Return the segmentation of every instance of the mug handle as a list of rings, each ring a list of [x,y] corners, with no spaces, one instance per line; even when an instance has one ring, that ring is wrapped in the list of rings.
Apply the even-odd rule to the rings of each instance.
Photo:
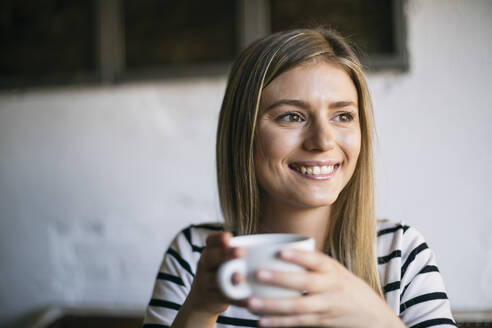
[[[223,263],[219,268],[217,274],[217,278],[218,284],[223,294],[229,298],[234,300],[238,300],[246,298],[252,295],[251,289],[248,283],[244,281],[236,285],[232,284],[232,278],[233,274],[237,272],[241,274],[245,277],[247,273],[246,262],[242,259],[236,259]]]

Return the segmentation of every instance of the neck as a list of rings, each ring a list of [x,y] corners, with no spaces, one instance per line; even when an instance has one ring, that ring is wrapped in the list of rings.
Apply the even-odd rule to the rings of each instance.
[[[264,206],[259,229],[259,233],[294,233],[306,236],[311,237],[315,240],[316,248],[320,250],[324,249],[325,244],[328,231],[328,226],[331,206],[312,208],[304,208],[290,207],[284,203],[280,204],[276,202],[267,202]]]

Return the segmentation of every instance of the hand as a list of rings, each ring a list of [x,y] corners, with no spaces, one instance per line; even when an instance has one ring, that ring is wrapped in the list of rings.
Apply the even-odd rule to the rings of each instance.
[[[270,299],[250,298],[247,303],[248,309],[260,316],[260,326],[277,327],[319,326],[326,327],[405,327],[381,297],[367,284],[349,271],[337,261],[318,251],[287,250],[280,253],[280,258],[304,267],[307,271],[298,273],[289,273],[266,270],[260,270],[256,273],[256,277],[259,281],[300,291],[306,294],[297,297],[281,299]]]
[[[209,235],[206,241],[206,246],[199,260],[196,273],[188,298],[186,302],[189,306],[191,311],[211,316],[215,316],[226,310],[231,302],[223,295],[218,286],[216,275],[219,266],[226,261],[243,256],[244,251],[242,249],[229,247],[229,241],[232,236],[231,232],[218,232]],[[234,276],[233,278],[234,282],[239,282],[242,277]]]

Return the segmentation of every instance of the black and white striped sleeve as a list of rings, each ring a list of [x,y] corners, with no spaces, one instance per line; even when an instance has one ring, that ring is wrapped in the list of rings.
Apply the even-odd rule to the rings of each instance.
[[[456,327],[451,311],[450,304],[445,289],[442,277],[437,267],[434,254],[425,241],[421,234],[415,229],[410,227],[405,233],[402,239],[401,265],[400,306],[400,317],[405,324],[411,328],[436,327]]]
[[[163,260],[156,278],[151,299],[147,308],[145,315],[143,328],[158,328],[169,327],[172,323],[179,309],[184,302],[190,290],[196,270],[196,265],[201,253],[193,249],[189,236],[191,227],[188,227],[177,235],[174,239],[164,255]]]

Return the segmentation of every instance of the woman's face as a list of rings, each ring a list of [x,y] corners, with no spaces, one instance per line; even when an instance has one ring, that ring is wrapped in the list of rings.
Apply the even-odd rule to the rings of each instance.
[[[361,134],[359,121],[357,92],[354,84],[347,73],[339,66],[321,61],[303,64],[281,74],[264,89],[260,102],[260,110],[257,125],[255,147],[255,168],[258,181],[264,196],[263,200],[267,206],[269,202],[303,208],[331,206],[354,173],[361,146]]]

